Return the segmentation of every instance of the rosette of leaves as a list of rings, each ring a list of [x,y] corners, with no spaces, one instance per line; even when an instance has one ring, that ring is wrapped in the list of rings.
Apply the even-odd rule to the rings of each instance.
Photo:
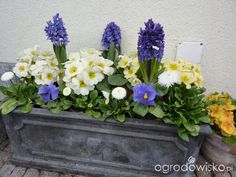
[[[38,88],[37,90],[37,85],[34,83],[29,82],[28,84],[24,84],[26,83],[22,81],[21,82],[15,83],[8,87],[0,86],[0,92],[4,94],[6,97],[1,101],[1,105],[0,107],[2,115],[5,115],[11,112],[17,108],[17,107],[21,107],[22,112],[27,113],[31,111],[33,107],[34,103],[34,100],[38,98],[38,92],[37,94]]]
[[[160,116],[153,111],[150,112],[157,117],[162,119],[166,123],[176,125],[178,134],[184,141],[189,141],[189,135],[198,136],[200,128],[200,124],[209,123],[207,108],[207,106],[204,100],[204,94],[205,90],[204,88],[200,88],[193,86],[188,90],[184,84],[178,85],[176,84],[169,88],[168,92],[163,98],[160,102],[161,108],[164,113]]]

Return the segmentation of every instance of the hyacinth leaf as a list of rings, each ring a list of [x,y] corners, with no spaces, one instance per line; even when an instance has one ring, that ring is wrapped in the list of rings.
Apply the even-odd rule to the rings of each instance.
[[[59,67],[60,69],[63,68],[63,62],[64,64],[67,60],[66,49],[64,45],[63,46],[59,46],[53,45],[53,47],[56,57],[58,61]]]
[[[110,61],[114,61],[116,56],[116,48],[114,42],[112,42],[109,47],[107,55],[107,59],[112,60]]]
[[[149,108],[149,112],[153,115],[158,118],[162,118],[166,115],[165,114],[160,106],[154,106],[156,107],[151,107]]]
[[[148,106],[143,105],[136,103],[133,109],[134,112],[139,115],[143,117],[148,113]]]
[[[128,82],[125,78],[124,79],[122,74],[114,74],[116,75],[112,75],[108,77],[108,82],[110,85],[117,86],[121,86],[127,83]]]

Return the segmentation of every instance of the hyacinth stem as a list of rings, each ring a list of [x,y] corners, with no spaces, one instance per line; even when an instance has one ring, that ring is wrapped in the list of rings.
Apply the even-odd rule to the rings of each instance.
[[[149,80],[147,70],[147,61],[139,61],[140,68],[141,74],[142,74],[144,83],[149,84]]]
[[[63,67],[63,62],[64,64],[67,60],[66,49],[65,45],[59,46],[53,45],[54,52],[58,61],[58,65],[59,69],[62,69]]]

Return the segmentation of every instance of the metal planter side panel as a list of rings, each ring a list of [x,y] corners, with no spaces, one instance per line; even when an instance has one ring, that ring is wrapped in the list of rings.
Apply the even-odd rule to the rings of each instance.
[[[185,164],[187,160],[190,156],[197,157],[203,136],[196,138],[192,138],[189,143],[184,142],[178,138],[175,128],[171,126],[161,125],[153,121],[134,119],[128,120],[125,124],[121,124],[112,120],[104,122],[91,118],[85,117],[83,113],[69,112],[64,112],[59,115],[52,115],[49,111],[42,109],[35,109],[29,114],[24,114],[17,110],[5,117],[4,120],[9,138],[11,142],[11,161],[22,166],[34,167],[72,173],[75,173],[92,176],[121,177],[141,177],[164,176],[163,174],[155,171],[155,165],[160,164]],[[191,172],[185,174],[181,173],[170,172],[168,176],[189,176]]]

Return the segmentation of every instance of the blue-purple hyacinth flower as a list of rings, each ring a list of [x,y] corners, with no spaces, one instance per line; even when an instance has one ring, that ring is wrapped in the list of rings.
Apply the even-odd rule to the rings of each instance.
[[[58,98],[59,90],[58,86],[57,88],[53,83],[50,83],[48,86],[44,85],[39,88],[38,93],[42,98],[45,102],[47,102],[55,100]]]
[[[114,23],[116,22],[109,22],[111,23],[107,24],[106,28],[105,28],[101,42],[103,47],[105,48],[103,49],[108,49],[111,43],[114,42],[115,46],[118,48],[120,47],[121,39],[121,31],[119,26]]]
[[[158,97],[159,95],[156,91],[153,84],[147,85],[143,83],[142,83],[138,85],[135,85],[133,88],[133,97],[134,101],[140,104],[147,105],[154,105],[155,103],[154,101],[157,95]]]
[[[139,58],[141,61],[150,60],[154,58],[159,60],[160,61],[162,59],[164,51],[164,36],[165,36],[163,28],[159,23],[154,23],[151,18],[150,20],[149,18],[148,22],[145,23],[145,29],[140,29],[138,40],[138,48],[137,46],[138,54]]]
[[[49,41],[50,39],[53,44],[54,45],[58,46],[67,45],[68,41],[68,35],[66,31],[66,27],[65,29],[64,24],[63,22],[61,17],[60,19],[58,12],[53,18],[52,20],[47,22],[47,25],[44,30],[46,33],[47,38]]]

